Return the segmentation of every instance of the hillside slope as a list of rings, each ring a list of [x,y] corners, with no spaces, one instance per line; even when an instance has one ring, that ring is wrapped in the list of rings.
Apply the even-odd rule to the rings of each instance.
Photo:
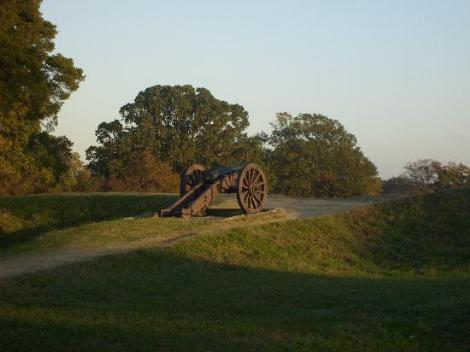
[[[46,272],[0,282],[0,335],[3,350],[23,350],[34,345],[36,350],[52,351],[77,350],[125,351],[129,350],[216,351],[463,351],[470,343],[470,272],[469,268],[470,190],[460,190],[406,199],[388,204],[373,205],[341,215],[288,221],[226,230],[213,230],[170,247],[141,250],[125,255],[107,257]]]
[[[67,228],[79,225],[137,215],[146,212],[155,212],[161,207],[167,205],[176,199],[176,195],[164,194],[96,193],[72,193],[70,194],[51,194],[29,195],[14,197],[0,197],[0,248],[27,242],[52,230]]]
[[[398,274],[439,275],[440,271],[447,275],[451,272],[468,272],[470,261],[470,189],[465,189],[408,198],[388,203],[377,204],[363,207],[338,215],[294,220],[249,228],[235,229],[201,237],[175,247],[182,254],[213,261],[253,267],[261,267],[280,270],[336,274],[340,275],[359,274],[388,275]]]

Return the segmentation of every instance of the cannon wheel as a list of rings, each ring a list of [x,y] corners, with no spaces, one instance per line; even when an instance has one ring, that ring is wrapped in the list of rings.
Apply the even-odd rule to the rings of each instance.
[[[203,174],[206,169],[204,166],[197,164],[192,164],[182,175],[180,185],[180,195],[182,196],[186,193],[193,187],[204,180],[204,174]]]
[[[241,171],[239,175],[237,196],[238,202],[242,210],[247,214],[251,214],[259,212],[265,207],[267,196],[267,179],[265,173],[257,164],[251,163],[245,166]]]

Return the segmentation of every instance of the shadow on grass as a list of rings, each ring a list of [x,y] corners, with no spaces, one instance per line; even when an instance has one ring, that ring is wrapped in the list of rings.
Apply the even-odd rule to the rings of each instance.
[[[105,258],[38,275],[27,276],[0,285],[0,328],[3,351],[27,349],[32,346],[39,351],[87,350],[116,351],[142,350],[195,351],[395,351],[457,351],[465,347],[470,329],[470,303],[467,298],[470,290],[470,281],[463,279],[448,280],[343,278],[242,267],[191,259],[162,250],[136,252],[130,255]]]
[[[239,208],[208,208],[206,212],[206,216],[223,217],[223,218],[235,216],[244,215],[244,212]]]
[[[13,197],[0,197],[0,248],[5,248],[17,244],[26,242],[51,230],[65,228],[93,222],[117,219],[122,217],[135,216],[147,212],[156,212],[159,208],[167,206],[176,199],[176,195],[148,194],[103,193],[81,194],[50,194]]]

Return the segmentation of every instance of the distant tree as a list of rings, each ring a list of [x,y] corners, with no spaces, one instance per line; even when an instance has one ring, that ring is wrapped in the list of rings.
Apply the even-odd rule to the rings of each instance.
[[[179,188],[179,182],[180,178],[178,174],[174,173],[168,164],[159,160],[147,149],[141,152],[130,154],[126,160],[119,161],[112,163],[110,169],[110,174],[107,180],[107,186],[108,190],[119,191],[158,192],[177,192]]]
[[[53,40],[57,32],[53,24],[43,19],[39,10],[41,0],[1,0],[0,5],[0,193],[10,193],[40,191],[48,187],[56,171],[38,165],[37,155],[46,160],[43,148],[39,153],[33,149],[37,140],[44,139],[44,131],[51,131],[57,123],[57,115],[63,103],[78,86],[84,78],[82,70],[75,67],[72,60],[57,53],[53,54],[54,46]]]
[[[73,144],[67,137],[63,136],[57,137],[45,132],[41,132],[31,137],[28,147],[29,154],[33,156],[38,166],[44,168],[51,170],[53,175],[54,181],[58,181],[62,175],[68,171],[73,156],[72,149]]]
[[[124,127],[119,120],[115,120],[109,123],[105,122],[100,123],[95,133],[99,146],[92,146],[87,149],[86,153],[86,157],[89,162],[89,168],[95,176],[110,177],[110,164],[124,158],[129,154],[132,148],[129,143],[125,143],[128,139],[128,132],[124,131]]]
[[[470,185],[470,168],[467,166],[461,163],[458,164],[450,161],[447,165],[443,165],[437,169],[437,179],[436,186],[441,189],[444,188],[456,188],[465,186]]]
[[[404,176],[396,176],[398,177],[393,177],[382,182],[382,192],[385,194],[395,194],[412,193],[416,190],[416,186],[410,179]]]
[[[339,121],[317,114],[301,114],[295,117],[287,113],[278,113],[276,122],[272,124],[273,131],[269,139],[272,149],[269,155],[271,169],[275,171],[277,181],[274,186],[274,191],[294,195],[324,197],[346,197],[365,194],[375,194],[379,192],[381,185],[375,165],[363,155],[354,136],[346,131]]]
[[[439,177],[439,172],[443,166],[440,162],[430,159],[421,159],[414,162],[409,162],[405,167],[405,172],[403,176],[411,181],[414,185],[416,187],[421,190],[431,190],[435,186],[438,181]]]
[[[470,186],[470,168],[462,163],[449,162],[448,164],[442,164],[441,162],[430,159],[422,159],[417,161],[407,163],[405,167],[405,171],[401,176],[388,180],[384,186],[384,190],[393,187],[397,182],[403,185],[411,186],[411,192],[428,192],[441,190],[449,188],[456,188]]]
[[[66,162],[66,169],[64,173],[62,173],[58,181],[52,190],[59,192],[85,192],[96,191],[102,188],[97,183],[98,180],[93,178],[89,169],[82,161],[78,153],[73,152]]]

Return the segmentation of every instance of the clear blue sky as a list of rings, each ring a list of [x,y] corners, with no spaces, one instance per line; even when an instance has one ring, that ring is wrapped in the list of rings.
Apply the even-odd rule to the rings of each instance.
[[[84,69],[87,79],[61,110],[57,134],[67,134],[82,155],[88,146],[95,143],[94,131],[100,122],[118,118],[119,107],[133,100],[139,91],[156,84],[188,84],[209,89],[218,98],[243,105],[250,113],[250,133],[268,130],[276,112],[317,112],[339,120],[356,136],[363,151],[378,167],[381,175],[387,177],[401,173],[404,163],[421,158],[432,158],[445,162],[450,160],[470,164],[470,0],[376,1],[223,1],[80,0],[45,0],[42,7],[43,15],[58,26],[57,51],[75,59],[76,65]]]

